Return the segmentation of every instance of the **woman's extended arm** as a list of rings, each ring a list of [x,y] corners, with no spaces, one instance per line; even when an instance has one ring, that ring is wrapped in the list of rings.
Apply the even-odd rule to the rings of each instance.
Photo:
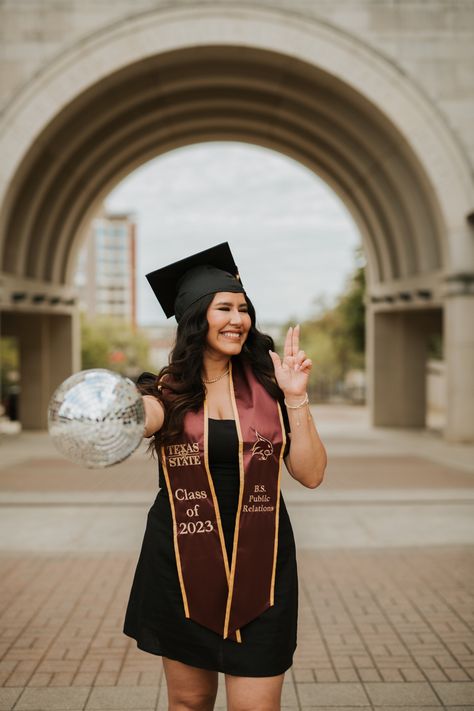
[[[163,406],[155,396],[151,395],[143,395],[143,402],[145,410],[145,426],[144,437],[150,437],[162,427],[165,415]]]
[[[291,475],[306,487],[315,488],[322,482],[327,462],[327,455],[311,416],[306,391],[310,371],[312,366],[312,362],[299,347],[299,324],[295,328],[289,327],[285,341],[283,362],[274,351],[269,351],[274,366],[276,379],[285,396],[291,432],[291,441],[290,450],[285,462]],[[294,407],[301,404],[301,407]]]
[[[137,378],[137,389],[142,395],[145,412],[145,426],[144,437],[150,437],[162,427],[165,415],[164,408],[157,396],[161,388],[157,384],[157,376],[153,373],[145,371]]]
[[[309,403],[298,409],[287,408],[288,415],[291,431],[291,440],[290,449],[285,461],[288,470],[292,477],[309,488],[315,488],[323,481],[324,473],[327,463],[327,456],[325,448],[320,438],[310,412]],[[286,399],[289,405],[297,405],[305,399],[305,393],[298,399],[289,395]]]

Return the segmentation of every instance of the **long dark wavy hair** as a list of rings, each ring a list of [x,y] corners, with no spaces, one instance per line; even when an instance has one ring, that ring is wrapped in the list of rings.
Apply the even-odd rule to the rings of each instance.
[[[161,446],[176,441],[176,437],[183,431],[183,422],[185,414],[189,411],[198,411],[204,402],[205,392],[201,377],[203,362],[203,357],[208,329],[207,310],[216,294],[211,294],[202,297],[187,309],[178,324],[176,339],[168,359],[168,365],[163,367],[157,375],[138,379],[138,388],[143,395],[152,395],[162,402],[165,410],[164,424],[151,441],[150,449],[158,452]],[[282,399],[283,394],[275,379],[273,363],[268,351],[276,349],[272,337],[259,331],[256,326],[256,318],[255,309],[248,296],[244,294],[251,320],[251,326],[240,354],[232,357],[250,365],[256,377],[274,399]]]

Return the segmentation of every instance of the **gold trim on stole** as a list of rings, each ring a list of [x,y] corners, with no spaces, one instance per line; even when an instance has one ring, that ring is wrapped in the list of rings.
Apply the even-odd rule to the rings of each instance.
[[[232,372],[232,362],[230,359],[229,364],[229,379],[231,400],[234,413],[239,443],[239,497],[235,525],[234,532],[233,549],[230,576],[228,597],[227,602],[223,635],[224,639],[228,637],[228,630],[233,593],[235,575],[237,551],[242,503],[244,487],[244,479],[243,442],[239,416],[235,396]]]
[[[208,455],[208,415],[207,398],[204,399],[204,463],[214,507],[228,585],[228,595],[226,608],[223,638],[227,638],[234,587],[237,551],[240,530],[240,520],[245,480],[245,474],[243,454],[244,444],[235,396],[232,372],[232,362],[229,361],[229,377],[231,401],[234,414],[239,443],[239,497],[234,532],[232,559],[230,571],[220,513],[220,512],[210,471]],[[189,608],[182,570],[177,534],[176,515],[169,474],[166,464],[164,445],[161,449],[163,471],[168,491],[173,521],[173,539],[178,575],[186,618],[190,618]],[[280,404],[277,402],[279,416],[283,440],[279,460],[275,522],[274,557],[270,593],[270,606],[274,606],[274,592],[278,544],[281,470],[286,441],[286,434]],[[236,637],[238,643],[242,642],[240,629],[236,629]]]
[[[209,462],[208,435],[209,426],[208,419],[208,406],[207,397],[205,397],[204,402],[204,463],[213,502],[216,518],[217,525],[222,551],[225,569],[228,584],[229,586],[230,573],[229,564],[222,525],[219,507],[212,478],[210,471]],[[240,630],[236,630],[236,638],[239,643],[242,641],[241,638]]]
[[[285,450],[287,438],[280,403],[277,402],[278,411],[282,433],[283,440],[279,458],[279,462],[277,488],[275,523],[274,553],[273,566],[270,591],[270,606],[274,606],[274,593],[276,574],[276,569],[278,550],[279,519],[280,501],[280,492],[281,472],[284,452]]]
[[[161,447],[162,461],[162,465],[168,490],[173,522],[173,540],[176,560],[179,580],[182,596],[185,614],[185,618],[190,618],[189,608],[187,598],[182,571],[181,562],[177,537],[177,529],[176,516],[174,504],[173,493],[170,482],[168,470],[166,464],[166,459],[164,450],[164,446]]]
[[[235,525],[231,573],[230,574],[229,592],[226,611],[224,630],[224,638],[228,637],[228,631],[233,593],[235,575],[237,551],[240,528],[240,518],[242,506],[242,501],[244,489],[244,478],[245,474],[243,456],[243,440],[235,397],[232,373],[232,363],[230,360],[229,365],[230,390],[232,405],[235,416],[239,442],[239,459],[240,485],[238,507]],[[274,593],[278,545],[280,493],[281,468],[284,450],[286,445],[286,433],[280,405],[277,401],[278,411],[283,440],[279,458],[275,518],[275,530],[273,564],[270,592],[270,606],[274,606]]]
[[[220,511],[210,470],[209,465],[208,436],[208,412],[207,397],[205,397],[204,402],[204,463],[213,502],[219,536],[223,557],[227,580],[228,582],[230,574],[229,565],[222,526]]]

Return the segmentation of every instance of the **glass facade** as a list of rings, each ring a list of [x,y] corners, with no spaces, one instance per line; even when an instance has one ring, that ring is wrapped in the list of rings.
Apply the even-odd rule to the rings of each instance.
[[[107,315],[123,319],[135,325],[136,321],[135,274],[135,224],[130,215],[105,215],[93,221],[89,235],[83,248],[79,254],[75,279],[75,284],[79,287],[81,306],[90,316],[99,315]]]

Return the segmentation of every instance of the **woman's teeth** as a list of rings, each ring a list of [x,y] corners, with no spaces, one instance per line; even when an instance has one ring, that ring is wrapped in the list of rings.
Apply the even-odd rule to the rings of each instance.
[[[240,336],[240,334],[238,333],[224,332],[220,335],[222,335],[226,338],[227,338],[231,340],[239,340]]]

